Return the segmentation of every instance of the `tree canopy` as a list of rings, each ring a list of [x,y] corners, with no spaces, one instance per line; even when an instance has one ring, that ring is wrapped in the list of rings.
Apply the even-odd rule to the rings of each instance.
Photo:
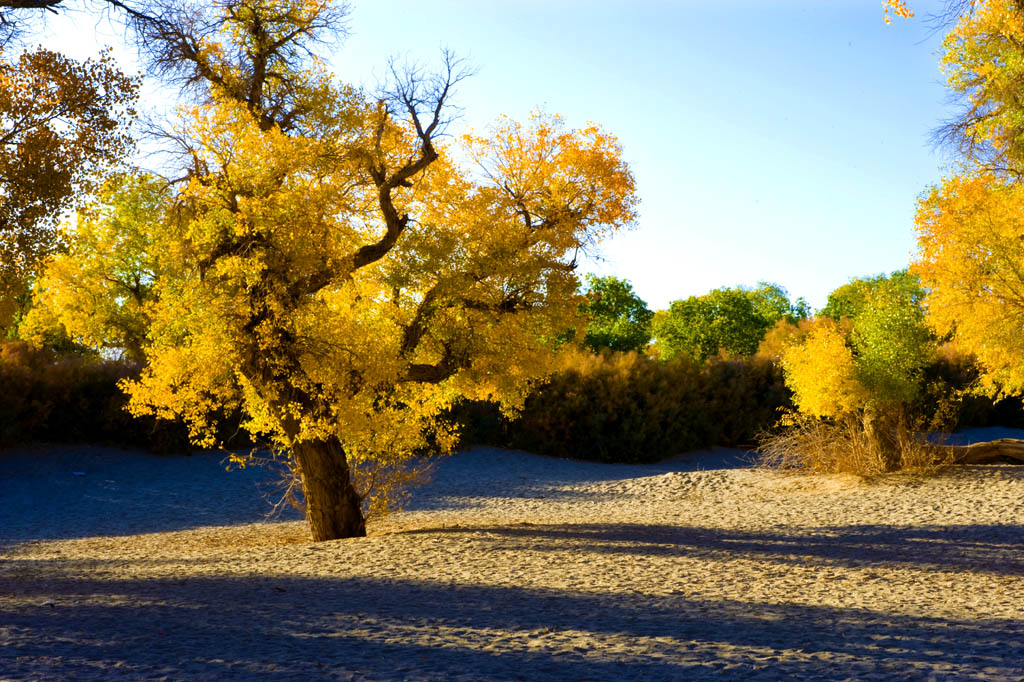
[[[392,86],[378,97],[338,82],[307,54],[330,30],[337,8],[328,2],[241,0],[206,9],[186,23],[171,15],[153,53],[172,55],[188,85],[201,90],[200,104],[182,106],[174,135],[187,162],[157,220],[123,220],[117,203],[98,211],[97,236],[145,230],[146,249],[166,256],[146,292],[146,370],[139,381],[127,384],[134,412],[185,417],[197,442],[212,444],[222,407],[238,407],[247,417],[246,427],[289,455],[301,482],[315,540],[364,534],[365,481],[431,447],[451,447],[453,434],[438,416],[459,397],[497,401],[510,411],[520,406],[531,384],[553,370],[559,336],[580,322],[572,252],[634,221],[635,189],[616,139],[594,124],[571,131],[559,117],[537,114],[525,124],[503,119],[488,134],[442,139],[453,89],[463,75],[459,61],[447,54],[439,74],[392,68]],[[63,264],[84,273],[97,260],[86,247]],[[46,279],[59,289],[61,278]]]
[[[830,293],[827,304],[809,324],[789,332],[790,342],[782,353],[788,383],[795,393],[795,402],[800,410],[814,417],[835,417],[857,410],[881,410],[909,403],[915,399],[921,387],[921,371],[930,359],[937,340],[925,322],[924,291],[917,275],[901,269],[890,274],[854,279]]]
[[[856,466],[863,474],[891,471],[906,465],[910,456],[918,452],[914,430],[921,415],[914,414],[914,404],[924,388],[924,368],[934,355],[935,338],[925,322],[923,307],[890,281],[888,286],[877,286],[867,289],[855,316],[843,316],[839,322],[827,316],[819,316],[805,329],[793,335],[794,341],[782,351],[782,362],[787,386],[792,390],[799,415],[787,419],[799,438],[812,421],[825,420],[834,428],[826,426],[830,438],[855,444],[851,448],[861,462]],[[793,436],[783,434],[780,442],[795,445],[798,450],[813,443],[792,442]]]
[[[1020,265],[1024,259],[1024,185],[982,173],[950,178],[934,189],[921,201],[917,216],[919,251],[913,268],[929,286],[927,301],[930,322],[939,333],[952,335],[957,344],[977,357],[983,369],[982,378],[989,389],[1017,394],[1024,392],[1024,343],[1020,331],[1024,322],[1024,277]]]
[[[958,152],[966,166],[1001,175],[1011,175],[1019,178],[1024,159],[1024,125],[1021,121],[1020,80],[1024,73],[1021,61],[1022,11],[1015,0],[988,0],[977,4],[972,12],[963,15],[944,40],[941,62],[949,86],[962,105],[961,112],[938,131],[938,139]]]
[[[581,306],[581,311],[588,319],[583,345],[595,351],[606,348],[616,351],[644,351],[651,339],[651,322],[653,315],[643,300],[636,295],[629,282],[612,276],[598,277],[589,274],[586,279],[585,301]]]
[[[163,231],[160,223],[170,218],[172,193],[167,182],[148,174],[115,176],[98,190],[96,199],[79,210],[75,223],[65,226],[65,249],[52,257],[34,287],[34,304],[19,326],[19,336],[38,345],[60,346],[67,340],[90,347],[118,353],[138,362],[144,360],[144,348],[150,328],[150,308],[155,300],[155,288],[166,263],[173,261],[174,253],[162,252],[157,238]]]
[[[57,225],[63,214],[100,182],[105,172],[122,160],[133,144],[127,128],[134,115],[133,107],[139,82],[119,72],[108,53],[95,60],[77,62],[54,52],[41,49],[27,52],[12,60],[0,52],[0,219],[0,331],[9,324],[17,307],[16,298],[24,292],[39,263],[61,245]]]
[[[929,292],[925,300],[930,321],[939,333],[949,334],[960,347],[976,356],[981,364],[983,381],[989,389],[1017,394],[1024,392],[1024,346],[1019,339],[1024,305],[1021,269],[1024,228],[1020,218],[1024,172],[1024,148],[1021,144],[1023,108],[1019,95],[1024,57],[1024,12],[1014,0],[988,0],[964,15],[945,39],[943,61],[950,87],[965,104],[961,115],[943,128],[943,138],[962,154],[959,172],[931,189],[919,202],[916,224],[919,251],[912,268]]]
[[[919,307],[922,303],[926,292],[922,286],[919,276],[905,269],[892,272],[888,275],[877,275],[870,277],[853,278],[848,283],[837,288],[829,294],[825,307],[818,311],[818,315],[830,318],[838,322],[843,318],[855,319],[868,308],[872,299],[884,291],[889,295],[904,298],[907,302]]]
[[[700,363],[719,352],[737,356],[751,356],[756,352],[759,344],[769,329],[782,319],[794,321],[807,316],[807,305],[801,300],[791,304],[785,289],[776,284],[761,282],[755,290],[741,287],[716,289],[706,294],[672,302],[668,310],[656,312],[652,324],[658,350],[662,359],[670,359],[679,355],[687,355]]]

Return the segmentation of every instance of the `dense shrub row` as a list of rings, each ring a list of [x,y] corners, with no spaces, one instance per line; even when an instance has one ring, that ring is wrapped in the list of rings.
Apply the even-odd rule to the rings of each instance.
[[[780,408],[792,408],[790,391],[785,387],[780,366],[765,356],[728,360],[714,358],[701,365],[684,356],[665,362],[633,353],[604,353],[600,355],[578,355],[528,399],[520,419],[512,421],[503,418],[496,407],[483,403],[465,403],[455,410],[454,417],[463,423],[463,446],[482,444],[516,448],[547,455],[610,462],[650,462],[694,450],[715,446],[754,447],[759,433],[773,429],[780,415]],[[920,399],[928,404],[921,412],[936,416],[933,427],[953,430],[966,427],[995,425],[1024,427],[1024,413],[1020,399],[997,400],[965,392],[978,376],[972,359],[953,352],[944,352],[925,368],[925,384],[930,388]]]
[[[186,431],[183,424],[152,419],[135,419],[123,409],[127,399],[116,385],[119,380],[137,375],[140,368],[137,364],[105,359],[96,356],[76,353],[59,353],[51,350],[34,348],[23,342],[0,342],[0,447],[31,441],[104,443],[145,448],[156,451],[185,451],[188,447]]]
[[[702,365],[684,356],[665,362],[632,353],[606,353],[599,355],[579,355],[528,399],[520,419],[509,422],[500,418],[496,410],[477,404],[463,405],[455,414],[464,424],[464,444],[486,444],[513,447],[547,455],[610,462],[651,462],[692,450],[718,445],[733,446],[753,444],[755,433],[774,424],[779,408],[790,405],[779,368],[762,359],[714,360]]]
[[[452,415],[463,424],[463,446],[482,444],[512,447],[552,456],[611,462],[650,462],[692,450],[716,446],[753,446],[758,432],[772,428],[779,415],[779,408],[792,406],[778,365],[763,357],[730,360],[714,359],[702,364],[683,356],[665,362],[634,353],[607,352],[597,355],[582,353],[570,357],[563,370],[532,394],[519,420],[505,420],[493,404],[464,402]],[[122,378],[137,376],[139,365],[85,354],[36,349],[22,342],[0,343],[0,448],[30,441],[105,443],[165,452],[187,451],[188,446],[184,424],[130,416],[124,409],[126,399],[116,384]],[[997,401],[969,394],[950,408],[947,428],[993,425],[1024,427],[1024,412],[1019,399]],[[940,398],[968,387],[978,375],[971,359],[947,352],[926,369],[925,384],[932,388],[922,399],[936,405]],[[244,447],[249,442],[242,431],[234,436],[232,446]]]

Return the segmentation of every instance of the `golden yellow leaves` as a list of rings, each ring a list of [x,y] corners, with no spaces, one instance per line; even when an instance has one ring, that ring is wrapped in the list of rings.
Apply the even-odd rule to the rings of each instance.
[[[578,321],[573,252],[635,220],[636,189],[617,140],[594,124],[570,131],[558,117],[537,115],[524,125],[503,120],[491,135],[444,143],[429,138],[416,114],[417,101],[382,102],[337,84],[315,63],[304,72],[283,58],[254,101],[239,89],[256,71],[243,69],[247,57],[268,52],[256,44],[278,29],[252,16],[305,30],[304,5],[296,0],[232,4],[241,14],[226,17],[225,34],[211,33],[196,59],[213,71],[206,104],[181,110],[177,137],[187,145],[188,181],[173,187],[169,201],[153,212],[160,218],[144,224],[148,250],[155,249],[175,266],[154,269],[144,309],[149,324],[143,348],[148,365],[140,380],[127,385],[135,412],[184,416],[197,442],[213,444],[222,407],[241,407],[248,429],[278,447],[328,440],[339,443],[363,476],[402,463],[428,448],[451,449],[456,437],[440,416],[460,397],[495,400],[509,412],[521,405],[531,385],[555,369],[558,336]],[[92,256],[76,262],[89,291],[107,291],[118,264]],[[86,250],[100,250],[129,223],[112,210],[98,213]],[[488,170],[465,169],[456,161],[467,157],[459,143]],[[109,325],[88,338],[95,345],[114,328]],[[314,19],[326,4],[313,2],[305,8]]]
[[[473,157],[486,171],[494,187],[504,194],[503,199],[511,210],[535,225],[552,226],[565,217],[576,216],[585,220],[577,226],[587,233],[587,242],[599,241],[607,231],[631,225],[635,219],[636,199],[634,179],[622,158],[622,150],[616,138],[592,123],[578,130],[566,132],[564,122],[560,117],[534,112],[528,128],[508,119],[502,119],[488,138],[467,136],[465,142]],[[563,248],[581,246],[578,242],[558,244]]]
[[[883,0],[882,4],[884,8],[883,21],[890,26],[892,22],[890,16],[891,15],[897,16],[903,18],[911,18],[915,15],[907,6],[904,0]]]
[[[963,16],[944,41],[944,53],[941,63],[951,89],[963,96],[968,105],[951,131],[968,162],[1003,168],[1024,162],[1024,128],[1019,100],[1020,82],[1024,74],[1024,55],[1020,47],[1024,38],[1024,17],[1013,0],[992,0],[979,4],[976,11]]]
[[[238,371],[235,378],[253,430],[279,443],[337,437],[351,453],[369,453],[380,462],[399,462],[424,446],[426,432],[436,445],[455,442],[435,417],[461,396],[497,400],[513,410],[522,402],[531,384],[554,369],[552,348],[559,333],[576,322],[575,279],[566,257],[598,234],[630,224],[635,214],[634,182],[615,139],[594,125],[571,132],[555,117],[537,117],[526,127],[505,120],[492,137],[465,140],[489,173],[482,181],[452,162],[445,147],[429,170],[395,193],[396,209],[414,217],[388,256],[304,297],[289,293],[311,273],[327,269],[384,232],[384,221],[372,209],[378,192],[367,171],[399,162],[413,150],[412,132],[369,103],[345,112],[348,135],[310,138],[259,129],[236,102],[228,101],[193,112],[192,129],[216,182],[195,180],[179,194],[189,208],[184,233],[194,260],[211,266],[181,273],[187,280],[160,292],[150,350],[155,360],[142,383],[132,388],[137,408],[184,410],[188,399],[208,409],[207,396],[216,392],[239,346],[257,344],[262,355],[282,358],[282,372],[268,381]],[[406,376],[410,365],[442,367],[458,362],[442,381],[413,381]],[[307,396],[318,407],[286,401],[290,394]],[[264,323],[247,325],[255,309]],[[281,423],[286,417],[298,425],[286,432]],[[191,362],[200,356],[213,372]]]
[[[63,213],[102,179],[103,173],[124,156],[133,144],[126,130],[134,116],[133,106],[139,82],[119,72],[109,54],[80,63],[43,49],[20,55],[16,61],[0,60],[0,252],[0,329],[6,324],[4,310],[11,311],[10,298],[22,292],[31,274],[41,261],[59,245],[56,224]]]
[[[480,190],[481,196],[502,213],[509,247],[517,250],[517,244],[533,242],[535,252],[545,249],[558,254],[596,244],[614,230],[630,226],[636,218],[636,196],[633,176],[622,157],[622,148],[615,138],[592,123],[579,130],[566,130],[562,118],[535,113],[526,126],[507,119],[501,120],[488,137],[467,136],[464,141],[471,156],[485,172],[487,182]]]
[[[114,177],[99,190],[97,202],[82,208],[74,225],[65,225],[63,241],[67,248],[49,260],[34,288],[35,304],[18,329],[23,339],[44,344],[63,335],[92,347],[119,350],[134,360],[142,360],[142,350],[149,327],[149,309],[154,297],[153,288],[161,268],[159,263],[170,261],[153,240],[160,232],[157,225],[166,218],[168,194],[166,183],[151,176],[142,175],[133,177]]]
[[[802,413],[818,418],[838,417],[863,407],[867,395],[857,376],[857,366],[852,352],[847,342],[847,335],[838,325],[826,318],[817,321],[809,333],[801,342],[786,349],[783,356],[783,364],[787,384],[794,392],[794,402]]]
[[[1024,393],[1024,268],[1024,188],[1019,181],[1024,164],[1024,110],[1020,97],[1020,84],[1024,75],[1024,16],[1014,0],[989,0],[975,3],[946,39],[942,63],[951,88],[964,97],[968,105],[961,116],[947,128],[964,157],[962,174],[944,181],[919,202],[916,223],[919,252],[912,268],[929,291],[926,301],[929,321],[939,333],[949,334],[962,349],[977,356],[982,369],[982,382],[990,391],[1014,394]]]
[[[1024,391],[1024,299],[1024,190],[1019,183],[1003,181],[989,174],[978,174],[946,180],[920,203],[916,220],[919,253],[913,268],[929,290],[926,301],[930,323],[941,333],[955,332],[955,339],[961,346],[977,355],[985,370],[983,378],[988,386],[1012,393]]]

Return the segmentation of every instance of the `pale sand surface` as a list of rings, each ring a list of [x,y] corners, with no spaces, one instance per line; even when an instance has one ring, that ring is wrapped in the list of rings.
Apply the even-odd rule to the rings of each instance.
[[[62,447],[0,453],[0,680],[238,679],[447,680],[858,679],[1024,679],[1024,466],[959,467],[931,480],[908,475],[875,482],[847,476],[784,476],[742,467],[735,450],[702,453],[653,466],[600,465],[481,448],[441,461],[434,483],[417,491],[409,510],[372,526],[370,538],[311,544],[299,520],[264,522],[266,474],[258,470],[225,473],[217,455],[161,458],[106,449]]]

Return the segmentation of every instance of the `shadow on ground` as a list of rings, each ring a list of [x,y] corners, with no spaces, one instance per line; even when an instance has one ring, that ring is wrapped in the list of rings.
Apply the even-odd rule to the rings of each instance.
[[[43,446],[0,454],[0,507],[5,513],[0,528],[0,544],[39,540],[162,532],[200,527],[254,523],[266,520],[283,493],[281,468],[253,466],[241,470],[228,464],[225,452],[209,452],[186,456],[157,456],[141,452],[89,446]],[[676,471],[742,466],[746,463],[744,452],[723,449],[693,453],[655,465],[615,465],[554,459],[494,448],[477,448],[439,460],[435,479],[425,487],[414,490],[409,510],[474,507],[481,497],[545,499],[556,495],[565,499],[607,499],[612,495],[564,490],[564,486],[627,479]],[[275,518],[298,521],[303,516],[286,504]]]
[[[1019,679],[1024,677],[1024,622],[1017,620],[948,620],[902,615],[870,609],[692,599],[683,585],[677,594],[611,594],[502,585],[465,585],[437,579],[315,579],[291,576],[217,576],[144,580],[109,580],[84,576],[103,573],[107,566],[96,560],[20,560],[14,557],[4,571],[7,576],[44,572],[47,581],[0,578],[0,594],[26,599],[34,606],[0,613],[0,677],[102,678],[106,674],[202,679],[438,679],[521,680],[776,679],[793,676],[805,679]],[[452,529],[449,533],[486,531],[495,552],[548,543],[575,557],[587,552],[619,551],[625,543],[646,543],[633,552],[726,553],[772,561],[841,562],[897,562],[951,570],[976,569],[989,562],[1008,575],[1021,575],[1022,562],[1010,556],[1024,538],[1024,526],[899,529],[864,527],[819,530],[822,536],[701,530],[666,526],[587,525],[583,526]],[[153,561],[120,561],[108,566],[121,576],[153,567]],[[948,551],[959,544],[966,553],[961,559]]]
[[[893,564],[925,570],[957,572],[964,571],[1024,577],[1024,524],[896,527],[872,525],[810,528],[799,531],[788,529],[777,532],[645,524],[598,524],[548,525],[521,524],[513,526],[463,526],[400,531],[399,534],[473,535],[484,533],[498,540],[489,547],[490,551],[521,551],[525,546],[535,551],[565,552],[568,545],[580,553],[617,554],[628,560],[629,556],[688,556],[712,560],[738,558],[805,565],[834,565],[858,567],[874,564]]]
[[[214,525],[233,525],[266,521],[275,501],[280,500],[280,472],[268,467],[250,467],[240,470],[229,465],[224,452],[208,452],[187,456],[158,456],[142,452],[90,446],[41,446],[0,456],[0,509],[4,510],[0,529],[0,545],[14,542],[170,531]],[[303,518],[290,507],[285,507],[281,518],[290,520]]]

